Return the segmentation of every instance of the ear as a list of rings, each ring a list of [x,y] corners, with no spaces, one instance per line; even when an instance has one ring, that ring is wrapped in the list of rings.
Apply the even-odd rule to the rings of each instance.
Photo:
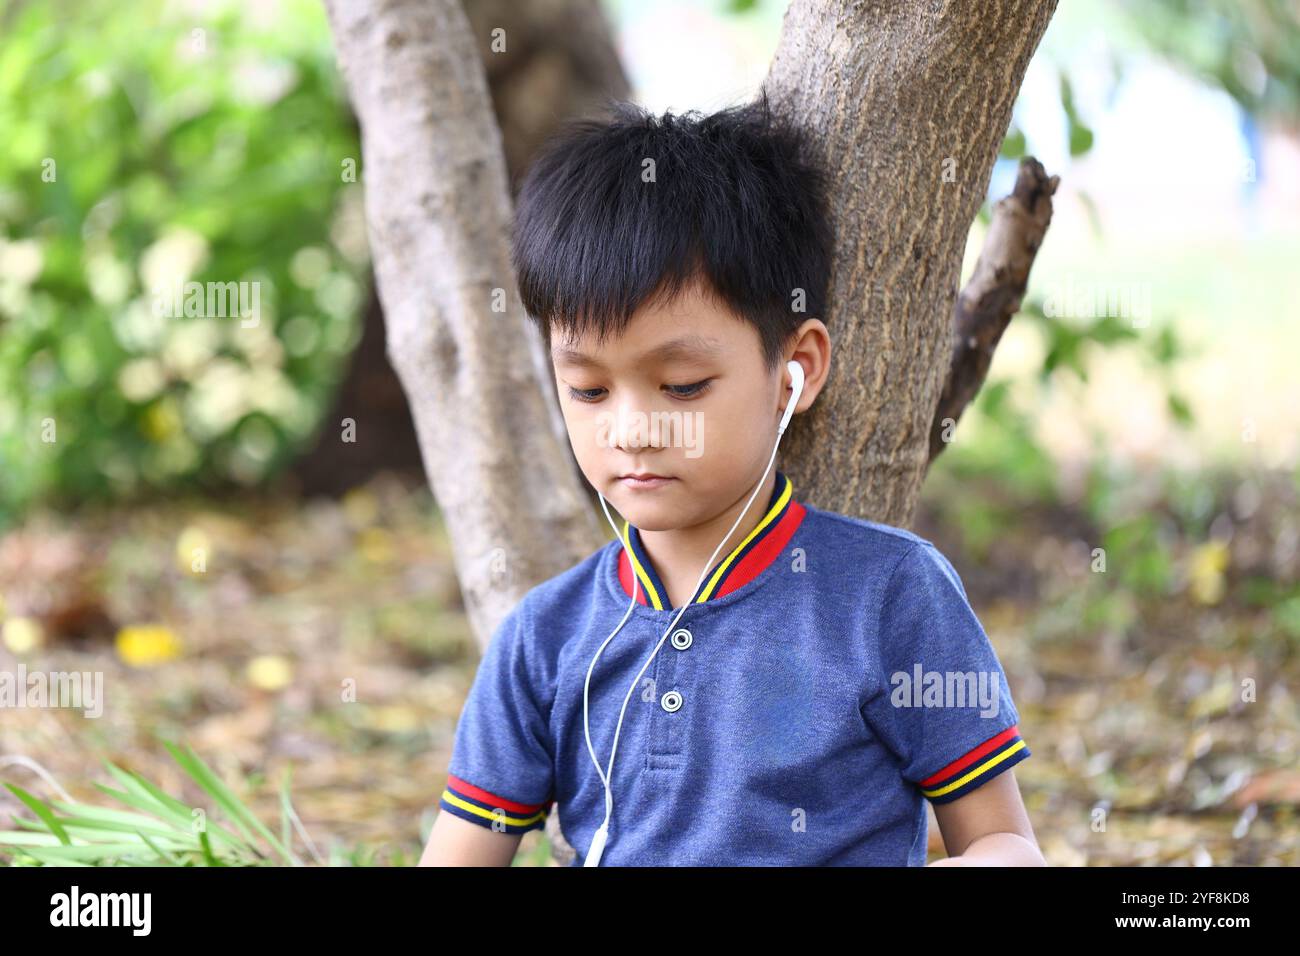
[[[792,345],[785,359],[798,363],[805,375],[802,392],[793,410],[799,414],[811,407],[829,377],[832,348],[828,331],[820,319],[807,319],[794,335]],[[783,374],[782,391],[784,397],[792,379],[788,371]]]

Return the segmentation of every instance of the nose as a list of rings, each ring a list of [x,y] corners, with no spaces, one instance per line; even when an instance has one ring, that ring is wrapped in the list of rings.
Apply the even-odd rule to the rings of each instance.
[[[626,390],[617,407],[617,421],[615,425],[616,446],[621,450],[631,452],[646,448],[657,448],[662,446],[661,437],[655,427],[655,417],[652,409],[646,404],[643,396],[635,390]]]

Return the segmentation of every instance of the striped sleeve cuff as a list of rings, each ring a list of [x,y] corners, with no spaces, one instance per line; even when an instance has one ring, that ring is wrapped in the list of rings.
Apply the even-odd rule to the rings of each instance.
[[[1030,755],[1031,751],[1019,735],[1017,725],[1013,725],[919,782],[922,794],[933,803],[938,804],[953,801],[965,795]]]
[[[477,787],[453,775],[449,775],[446,786],[440,798],[440,807],[453,815],[488,828],[508,833],[521,833],[544,827],[550,803],[526,804],[510,800]]]

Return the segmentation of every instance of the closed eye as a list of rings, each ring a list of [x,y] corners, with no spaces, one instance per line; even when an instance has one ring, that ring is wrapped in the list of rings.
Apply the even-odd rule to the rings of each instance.
[[[599,394],[603,389],[598,387],[590,389],[577,389],[571,386],[567,386],[571,398],[578,401],[591,402],[598,400]]]
[[[671,396],[681,399],[689,399],[697,397],[705,392],[710,387],[713,380],[712,378],[685,385],[664,385],[663,387]],[[595,402],[599,400],[605,389],[600,387],[581,389],[567,386],[570,397],[576,401],[585,402]]]
[[[664,387],[670,394],[680,398],[689,398],[698,396],[707,390],[711,384],[712,379],[706,379],[692,384],[679,386],[665,385]]]

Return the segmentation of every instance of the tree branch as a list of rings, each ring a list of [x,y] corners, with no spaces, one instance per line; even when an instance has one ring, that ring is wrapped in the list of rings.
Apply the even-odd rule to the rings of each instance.
[[[995,348],[1014,314],[1019,310],[1033,263],[1051,219],[1053,206],[1052,199],[1060,179],[1056,176],[1048,177],[1042,165],[1032,157],[1022,158],[1013,192],[996,203],[993,209],[990,227],[972,276],[959,295],[953,313],[953,341],[951,362],[946,382],[931,425],[929,455],[931,463],[946,445],[945,439],[985,380]]]

